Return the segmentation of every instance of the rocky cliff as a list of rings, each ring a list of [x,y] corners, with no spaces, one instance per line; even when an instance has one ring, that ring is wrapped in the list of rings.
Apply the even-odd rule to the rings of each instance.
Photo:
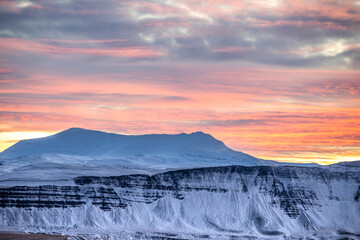
[[[305,233],[323,231],[346,232],[356,234],[360,233],[360,173],[349,168],[279,166],[275,167],[267,166],[229,166],[171,171],[150,176],[141,174],[106,177],[87,176],[74,178],[72,183],[68,185],[16,186],[0,188],[0,227],[4,229],[20,229],[53,231],[57,230],[79,232],[93,231],[104,232],[133,231],[150,232],[215,234],[237,236],[260,236],[264,237],[301,235]]]

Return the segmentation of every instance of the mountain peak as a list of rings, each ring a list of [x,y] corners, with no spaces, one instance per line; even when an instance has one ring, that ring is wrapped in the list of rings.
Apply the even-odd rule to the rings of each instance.
[[[92,130],[83,128],[75,127],[71,128],[70,128],[62,131],[54,135],[63,134],[70,134],[82,132],[102,132],[100,131]]]
[[[195,131],[197,132],[193,132],[190,134],[203,135],[209,135],[201,131]]]
[[[70,128],[66,130],[65,130],[61,132],[70,132],[85,131],[90,131],[90,130],[82,128],[74,127],[72,128]]]
[[[239,159],[246,160],[244,165],[253,165],[259,160],[251,156],[240,152],[233,151],[222,142],[216,139],[209,134],[199,131],[188,134],[184,133],[178,134],[159,134],[137,135],[124,135],[80,128],[70,128],[54,135],[42,138],[26,140],[22,140],[0,154],[0,157],[9,159],[21,157],[40,156],[73,156],[84,157],[94,159],[118,159],[122,161],[125,159],[135,160],[139,163],[139,156],[144,163],[151,165],[154,160],[159,165],[163,164],[168,165],[172,162],[179,166],[186,167],[186,165],[207,166],[238,164]]]
[[[197,132],[193,132],[188,135],[206,136],[210,136],[213,137],[209,134],[205,133],[201,131],[195,131]]]
[[[156,134],[134,135],[125,135],[113,133],[103,132],[105,131],[94,130],[76,127],[74,127],[62,131],[52,136],[67,135],[72,135],[74,136],[80,133],[83,134],[97,134],[108,135],[108,136],[112,135],[126,137],[132,137],[139,138],[143,137],[154,138],[172,138],[172,140],[180,139],[184,137],[188,140],[192,138],[197,139],[202,138],[203,140],[207,139],[212,141],[215,140],[218,142],[222,142],[213,137],[211,134],[205,133],[201,131],[198,131],[187,134],[188,133],[170,134]]]

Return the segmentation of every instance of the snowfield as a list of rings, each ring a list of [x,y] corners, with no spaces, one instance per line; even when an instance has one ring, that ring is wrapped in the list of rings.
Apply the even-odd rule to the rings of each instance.
[[[336,239],[341,238],[360,239],[360,162],[338,164],[324,167],[313,165],[289,165],[258,159],[243,153],[234,151],[209,135],[203,133],[164,135],[125,136],[81,129],[71,129],[46,138],[22,141],[0,154],[2,164],[0,176],[0,229],[4,231],[23,231],[70,234],[75,239],[94,239],[98,237],[112,239],[295,239],[303,237],[314,239]]]
[[[186,234],[224,236],[251,236],[266,237],[301,236],[317,232],[359,234],[360,215],[360,177],[357,170],[344,173],[341,168],[335,170],[322,168],[257,166],[252,167],[236,166],[205,168],[173,171],[156,174],[151,176],[140,174],[109,177],[75,177],[72,184],[66,185],[14,186],[0,188],[0,203],[0,229],[74,233],[100,233],[104,234],[130,232],[173,234],[177,235]]]

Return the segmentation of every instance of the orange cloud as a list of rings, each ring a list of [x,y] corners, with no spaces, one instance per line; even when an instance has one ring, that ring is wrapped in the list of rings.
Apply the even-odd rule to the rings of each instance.
[[[357,80],[358,71],[298,70],[255,68],[243,68],[218,66],[210,70],[200,66],[192,76],[179,84],[177,78],[183,79],[178,75],[164,75],[146,76],[140,71],[123,74],[109,74],[87,75],[69,78],[64,76],[40,75],[29,76],[26,81],[38,80],[38,84],[28,85],[22,87],[12,86],[0,89],[0,128],[2,132],[43,131],[56,132],[73,126],[131,134],[191,132],[200,130],[212,134],[233,148],[262,158],[298,161],[312,161],[326,163],[343,159],[353,159],[360,156],[360,139],[358,134],[360,127],[360,107],[358,103],[359,84]],[[191,73],[191,64],[177,67],[185,74]],[[152,84],[159,78],[167,79],[161,84]],[[14,82],[23,85],[19,79]]]
[[[80,127],[132,134],[151,133],[171,133],[201,131],[210,133],[232,147],[260,157],[285,160],[326,162],[360,158],[359,125],[360,99],[358,44],[360,9],[357,2],[349,0],[340,1],[324,0],[305,1],[259,0],[227,1],[213,0],[160,1],[90,2],[85,5],[72,2],[60,6],[58,2],[44,0],[37,4],[33,1],[0,1],[0,13],[5,21],[1,30],[0,51],[0,131],[5,133],[20,132],[55,132],[71,127]],[[0,143],[8,146],[15,140],[1,139]]]

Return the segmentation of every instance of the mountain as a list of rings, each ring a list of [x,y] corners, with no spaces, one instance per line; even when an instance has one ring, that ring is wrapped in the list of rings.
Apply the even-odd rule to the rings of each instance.
[[[48,137],[21,141],[0,154],[0,230],[5,231],[23,231],[74,235],[74,239],[256,239],[360,239],[360,162],[342,163],[327,166],[281,163],[256,158],[241,152],[234,151],[210,135],[200,132],[173,135],[159,134],[133,136],[121,135],[77,128],[73,128]]]
[[[360,177],[358,169],[349,168],[345,171],[340,167],[331,168],[286,166],[226,166],[219,167],[177,170],[150,175],[140,174],[101,177],[97,176],[88,176],[76,177],[66,184],[27,185],[7,186],[0,187],[0,228],[5,231],[15,231],[22,230],[34,232],[59,232],[69,235],[80,235],[77,239],[164,239],[358,239],[360,235]]]
[[[241,165],[250,166],[267,164],[268,165],[274,165],[275,163],[271,161],[266,161],[256,158],[244,153],[235,151],[229,148],[222,142],[209,135],[202,132],[197,132],[189,134],[182,133],[173,135],[163,134],[139,135],[122,135],[78,128],[72,128],[51,136],[43,138],[33,139],[20,141],[0,154],[0,159],[22,159],[17,163],[24,162],[32,163],[53,162],[69,164],[78,163],[90,165],[115,165],[172,168],[180,168],[234,165]]]

